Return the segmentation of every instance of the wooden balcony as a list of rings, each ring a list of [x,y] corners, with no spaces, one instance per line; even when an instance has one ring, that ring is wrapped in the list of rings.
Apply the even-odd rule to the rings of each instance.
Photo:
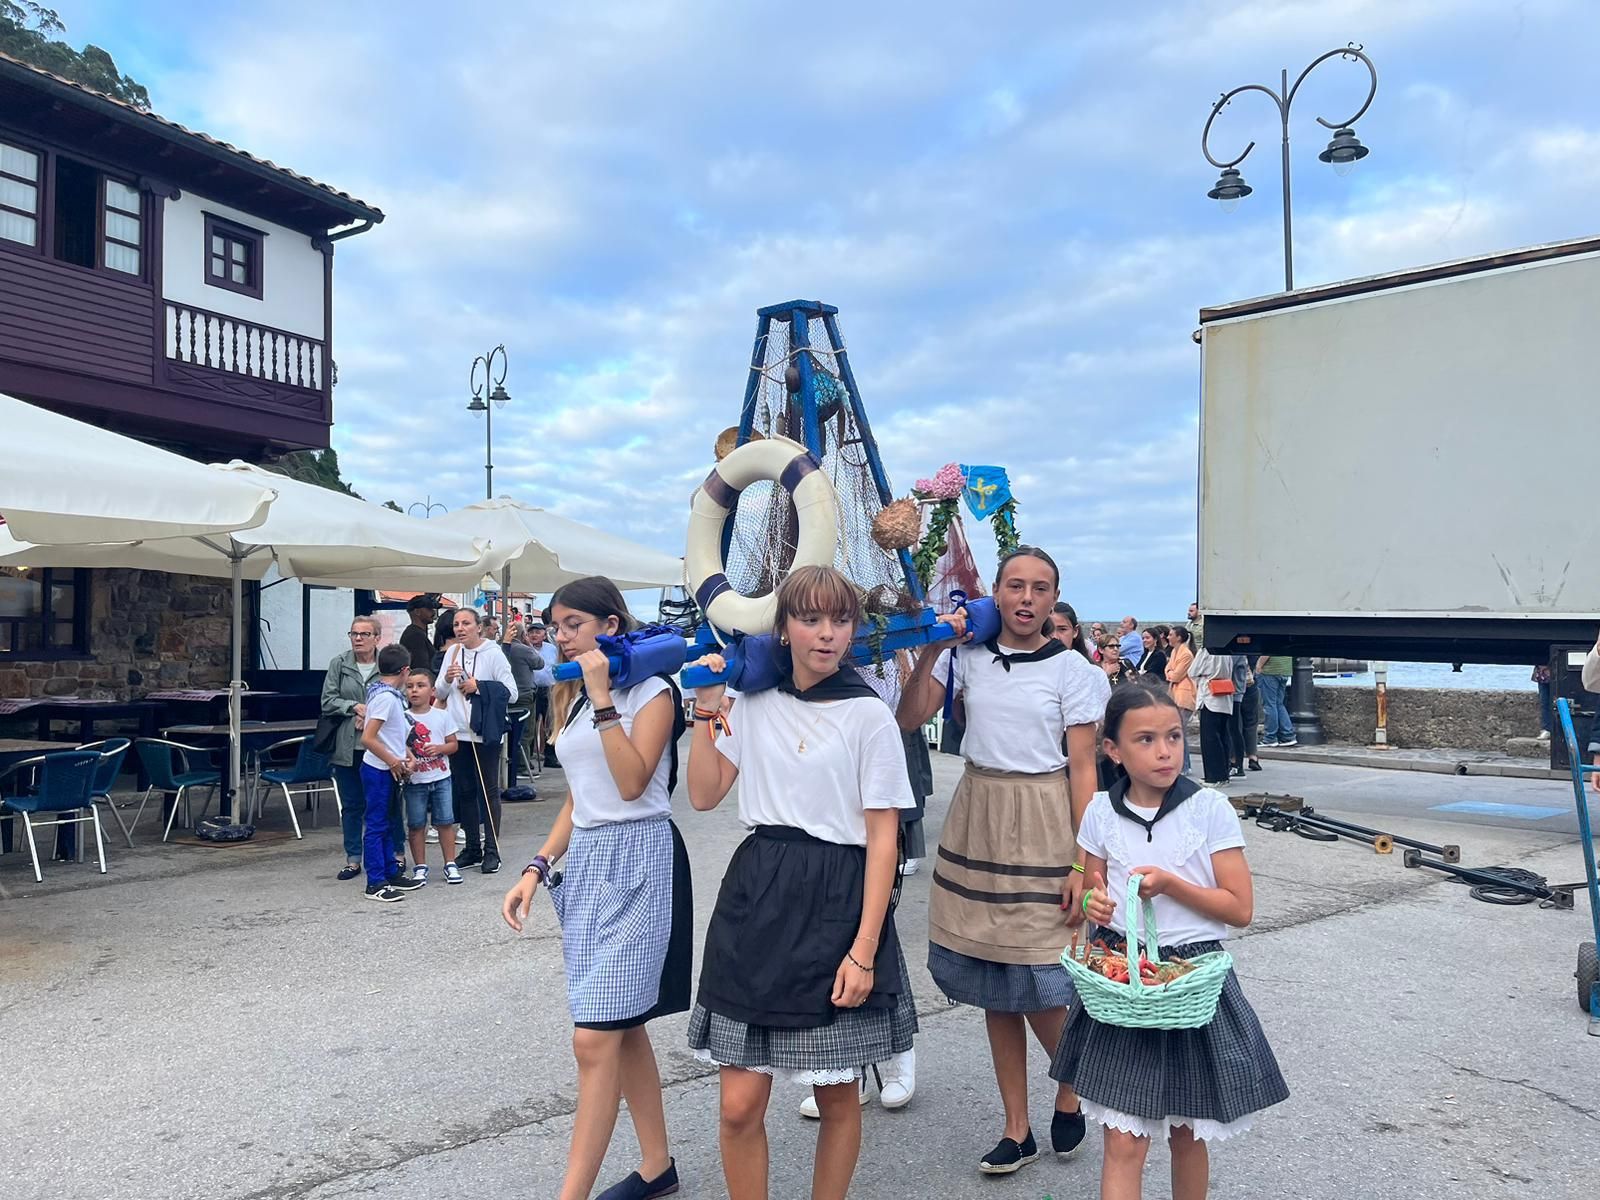
[[[9,250],[0,251],[0,390],[128,433],[182,443],[218,457],[328,446],[332,414],[331,394],[334,370],[325,341],[159,298],[150,283]]]
[[[165,342],[163,372],[169,385],[184,390],[255,402],[269,407],[319,413],[325,411],[331,384],[323,341],[168,300],[165,304]]]

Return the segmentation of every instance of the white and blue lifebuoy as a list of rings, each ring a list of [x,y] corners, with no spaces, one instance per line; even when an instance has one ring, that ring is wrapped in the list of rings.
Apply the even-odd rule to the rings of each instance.
[[[768,437],[739,446],[717,465],[693,496],[684,560],[691,593],[709,621],[722,632],[768,633],[776,620],[776,592],[761,596],[746,596],[735,590],[725,573],[721,547],[723,528],[743,490],[759,481],[774,481],[787,492],[798,514],[797,546],[792,566],[833,565],[838,536],[838,507],[836,491],[815,457],[801,444],[785,437]]]

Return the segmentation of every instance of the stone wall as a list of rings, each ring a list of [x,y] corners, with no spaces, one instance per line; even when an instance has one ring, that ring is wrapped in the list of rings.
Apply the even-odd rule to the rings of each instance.
[[[1451,748],[1503,752],[1508,737],[1536,737],[1539,730],[1538,693],[1444,689],[1388,689],[1387,741],[1398,747],[1416,749]],[[1318,711],[1329,743],[1365,745],[1373,741],[1376,716],[1376,696],[1373,688],[1319,687],[1316,694]]]
[[[228,581],[153,571],[99,570],[91,571],[90,659],[7,662],[8,656],[0,656],[0,698],[71,697],[124,700],[137,699],[150,690],[190,687],[225,687],[229,677],[230,602]]]

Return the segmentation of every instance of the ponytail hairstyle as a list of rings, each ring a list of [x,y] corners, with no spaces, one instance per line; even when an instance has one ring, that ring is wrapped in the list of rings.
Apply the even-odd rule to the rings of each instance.
[[[1090,659],[1090,654],[1084,633],[1073,606],[1064,601],[1058,601],[1052,608],[1052,617],[1061,619],[1076,630],[1076,636],[1070,644],[1071,649],[1076,651],[1086,659]]]
[[[1181,644],[1192,646],[1192,636],[1187,628],[1181,625],[1176,625],[1172,627],[1170,632],[1177,636]]]
[[[627,608],[625,601],[614,582],[604,576],[589,576],[566,583],[554,593],[546,610],[546,625],[557,605],[601,619],[617,618],[616,636],[633,631],[638,624]],[[551,689],[550,711],[553,715],[550,744],[554,745],[565,728],[567,716],[583,687],[582,679],[559,682]],[[565,653],[557,644],[559,661],[567,661]]]

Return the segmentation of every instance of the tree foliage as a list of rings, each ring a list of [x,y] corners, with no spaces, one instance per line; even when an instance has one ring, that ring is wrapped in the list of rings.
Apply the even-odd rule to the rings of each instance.
[[[150,108],[150,100],[146,88],[120,71],[109,52],[91,43],[78,50],[59,38],[67,29],[57,12],[32,0],[0,0],[0,52],[127,103],[143,111]]]
[[[265,469],[281,474],[298,481],[308,483],[357,498],[362,498],[342,479],[336,451],[331,448],[320,451],[297,451],[285,455],[275,463],[265,464]]]

